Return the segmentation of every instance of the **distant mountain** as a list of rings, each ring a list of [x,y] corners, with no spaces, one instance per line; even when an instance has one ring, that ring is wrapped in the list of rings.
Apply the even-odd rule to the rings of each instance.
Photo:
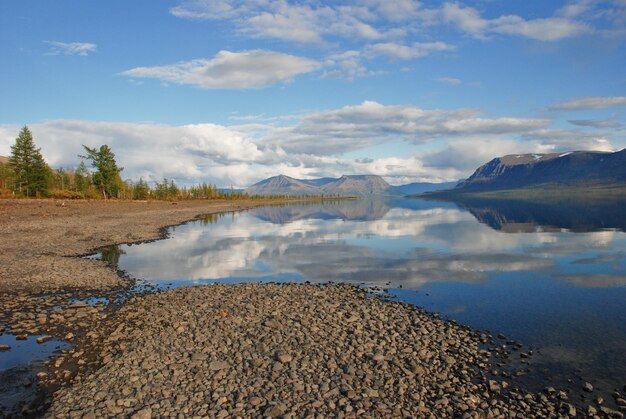
[[[263,196],[278,195],[319,196],[323,193],[318,187],[308,184],[301,180],[296,179],[283,175],[278,175],[261,181],[251,186],[245,191],[250,195],[256,195]]]
[[[392,186],[379,176],[375,175],[352,175],[348,176],[344,175],[338,179],[320,186],[325,195],[354,196],[360,196],[360,197],[376,195],[393,195],[395,191]]]
[[[449,189],[454,187],[460,182],[457,181],[453,182],[433,183],[419,182],[403,185],[396,186],[393,188],[401,194],[406,195],[418,194],[440,190]]]
[[[8,163],[9,159],[9,158],[4,156],[0,156],[0,164],[4,164]]]
[[[387,195],[398,195],[395,189],[379,176],[373,175],[345,175],[339,178],[325,178],[305,180],[297,179],[282,175],[268,178],[253,185],[246,190],[247,194],[264,196],[275,195],[310,196],[355,196],[359,197]]]
[[[325,178],[303,180],[300,180],[300,181],[311,186],[320,187],[337,180],[336,178],[325,177]]]
[[[510,155],[494,159],[479,168],[466,180],[460,183],[454,188],[443,193],[484,192],[546,186],[570,188],[596,186],[626,185],[626,149],[616,152],[577,151],[573,152],[548,154],[532,154]]]

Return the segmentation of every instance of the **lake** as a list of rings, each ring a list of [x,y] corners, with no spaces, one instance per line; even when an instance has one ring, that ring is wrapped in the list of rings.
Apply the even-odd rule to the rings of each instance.
[[[583,202],[578,200],[534,203],[500,200],[467,200],[463,202],[437,202],[418,199],[393,200],[347,201],[262,207],[243,212],[216,215],[170,228],[168,239],[137,245],[124,245],[103,250],[98,257],[108,260],[130,275],[164,287],[221,282],[232,283],[244,281],[345,282],[385,288],[394,297],[474,328],[521,342],[534,354],[525,366],[529,373],[518,380],[538,391],[547,385],[565,385],[579,389],[583,381],[589,381],[605,395],[626,385],[626,201],[605,201]]]

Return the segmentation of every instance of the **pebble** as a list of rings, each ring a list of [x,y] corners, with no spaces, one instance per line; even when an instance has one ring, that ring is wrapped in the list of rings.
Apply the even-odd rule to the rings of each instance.
[[[483,370],[489,371],[492,353],[483,349],[484,336],[451,322],[431,316],[412,306],[370,296],[363,289],[347,285],[262,284],[246,283],[234,285],[219,284],[195,287],[184,287],[132,298],[117,312],[108,332],[98,331],[96,337],[82,339],[101,344],[98,352],[105,365],[94,371],[79,370],[76,380],[55,392],[47,417],[69,418],[73,409],[92,409],[95,416],[159,417],[179,415],[186,417],[398,417],[503,416],[507,417],[552,416],[563,409],[554,389],[543,399],[526,394],[517,397],[505,384],[485,378]],[[222,310],[229,316],[214,316]]]

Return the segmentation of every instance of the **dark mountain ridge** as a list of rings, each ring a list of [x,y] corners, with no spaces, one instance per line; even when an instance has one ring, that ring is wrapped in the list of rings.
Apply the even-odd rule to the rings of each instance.
[[[495,158],[479,168],[466,180],[459,183],[455,188],[448,190],[448,192],[476,192],[496,190],[524,188],[542,185],[549,185],[571,187],[603,185],[626,184],[626,149],[616,152],[578,151],[558,154],[533,154],[511,155]]]

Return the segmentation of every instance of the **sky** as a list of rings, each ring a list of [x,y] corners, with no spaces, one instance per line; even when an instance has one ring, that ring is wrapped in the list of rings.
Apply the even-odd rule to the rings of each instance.
[[[27,124],[51,167],[72,168],[79,164],[83,144],[92,147],[107,143],[114,151],[124,179],[157,181],[165,177],[181,184],[208,182],[223,186],[244,187],[278,173],[300,178],[364,174],[382,175],[390,184],[452,181],[467,177],[479,166],[499,155],[593,150],[616,151],[626,147],[626,0],[470,0],[457,1],[375,0],[107,0],[0,0],[0,155],[8,155],[21,127]]]

